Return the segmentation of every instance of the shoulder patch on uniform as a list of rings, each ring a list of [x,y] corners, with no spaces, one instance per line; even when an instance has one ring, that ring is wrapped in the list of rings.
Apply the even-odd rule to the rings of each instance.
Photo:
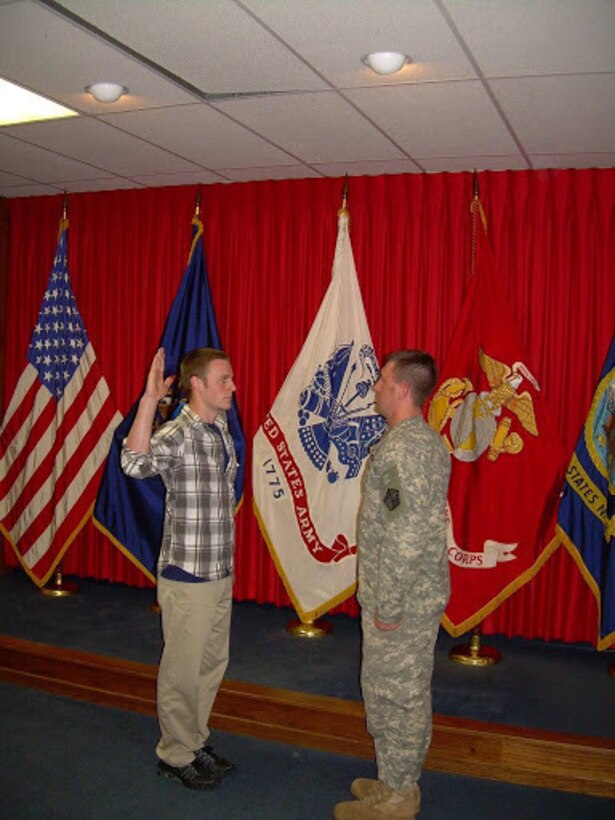
[[[409,503],[408,494],[402,483],[399,471],[395,464],[391,464],[388,468],[383,471],[381,478],[381,502],[383,506],[383,511],[384,517],[387,522],[391,522],[402,516],[406,515],[409,511]]]
[[[395,488],[389,487],[386,491],[384,496],[383,501],[388,510],[391,511],[395,510],[401,503],[399,490]]]

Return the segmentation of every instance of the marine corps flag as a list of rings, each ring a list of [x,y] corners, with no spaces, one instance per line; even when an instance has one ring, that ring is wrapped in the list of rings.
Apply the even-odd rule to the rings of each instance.
[[[308,623],[351,595],[356,587],[356,520],[360,497],[361,476],[368,450],[384,431],[384,419],[374,412],[372,388],[379,372],[366,319],[350,241],[347,210],[341,208],[331,282],[307,339],[271,408],[255,436],[253,448],[253,487],[255,512],[271,554],[301,621]]]
[[[437,387],[428,406],[428,421],[442,436],[453,460],[449,493],[448,554],[451,577],[451,597],[442,623],[453,637],[471,629],[537,572],[559,543],[555,537],[555,513],[563,468],[562,448],[546,414],[540,391],[539,374],[532,370],[519,341],[511,310],[493,268],[492,254],[483,225],[476,224],[475,270]]]
[[[599,611],[597,648],[601,650],[610,647],[615,641],[615,341],[614,337],[605,362],[587,419],[568,467],[558,518],[558,531],[560,538],[574,558],[597,600]]]

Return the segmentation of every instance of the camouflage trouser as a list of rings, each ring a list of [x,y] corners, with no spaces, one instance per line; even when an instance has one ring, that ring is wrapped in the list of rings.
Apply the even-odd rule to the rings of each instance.
[[[431,684],[434,660],[434,647],[440,621],[439,617],[419,630],[413,623],[403,622],[397,630],[380,632],[373,624],[373,613],[362,612],[363,654],[361,676],[361,684],[367,719],[367,729],[374,740],[379,778],[398,791],[410,791],[419,778],[424,760],[431,740],[432,720]]]

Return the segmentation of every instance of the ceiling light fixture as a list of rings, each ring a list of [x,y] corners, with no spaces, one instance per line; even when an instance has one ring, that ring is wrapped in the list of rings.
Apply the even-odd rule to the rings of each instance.
[[[24,123],[57,119],[78,116],[78,113],[42,96],[14,84],[7,80],[0,78],[0,126],[12,125]]]
[[[363,58],[363,62],[371,68],[375,72],[382,75],[392,74],[400,71],[403,66],[411,60],[405,55],[398,52],[373,52]]]
[[[112,103],[117,101],[122,96],[128,92],[127,88],[120,84],[109,82],[95,82],[84,89],[93,96],[98,102],[105,103]]]

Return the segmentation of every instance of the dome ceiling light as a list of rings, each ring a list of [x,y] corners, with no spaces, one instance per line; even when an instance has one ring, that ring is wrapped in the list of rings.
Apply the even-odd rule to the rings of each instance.
[[[124,86],[120,84],[109,82],[95,82],[84,89],[93,96],[98,102],[105,103],[113,103],[119,100],[121,96],[127,93],[128,89]]]
[[[386,75],[395,73],[401,70],[402,67],[410,61],[407,55],[397,52],[372,52],[363,58],[363,62],[371,68],[375,72],[381,75]]]

